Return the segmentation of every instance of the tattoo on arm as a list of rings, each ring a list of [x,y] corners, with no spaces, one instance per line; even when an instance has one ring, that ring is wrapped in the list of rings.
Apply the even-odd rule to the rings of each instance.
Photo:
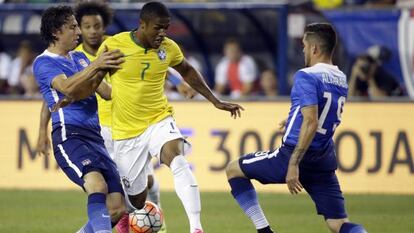
[[[295,166],[299,165],[299,164],[303,158],[305,154],[306,150],[301,148],[295,148],[294,152],[293,153],[289,163],[292,165],[296,165]]]

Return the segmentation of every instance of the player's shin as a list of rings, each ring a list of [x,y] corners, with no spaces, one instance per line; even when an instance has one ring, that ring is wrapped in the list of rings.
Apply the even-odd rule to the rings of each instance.
[[[235,198],[239,205],[254,224],[258,232],[272,232],[270,229],[269,224],[258,202],[257,195],[255,190],[250,180],[246,178],[236,177],[237,178],[232,178],[228,180],[231,187],[231,192],[234,198]]]
[[[188,163],[183,155],[177,155],[172,161],[170,165],[174,178],[175,189],[178,196],[182,202],[190,222],[190,227],[191,233],[196,232],[202,232],[200,217],[201,206],[200,199],[200,195],[198,185],[194,176],[190,168]]]
[[[106,233],[110,233],[112,232],[110,216],[106,207],[106,195],[103,193],[93,193],[88,196],[88,201],[87,210],[88,214],[89,222],[94,232]]]

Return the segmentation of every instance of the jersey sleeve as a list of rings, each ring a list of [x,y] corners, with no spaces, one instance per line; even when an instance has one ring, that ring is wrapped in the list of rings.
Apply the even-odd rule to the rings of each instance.
[[[183,61],[184,57],[184,56],[181,50],[177,44],[172,40],[170,40],[169,47],[169,52],[171,57],[169,66],[172,67],[173,67],[179,64]]]
[[[64,74],[63,70],[62,70],[55,65],[51,60],[46,57],[42,57],[35,60],[33,67],[33,73],[35,78],[39,85],[40,86],[45,86],[49,88],[53,87],[52,86],[52,82],[54,78],[62,74]]]
[[[314,105],[318,105],[317,85],[316,81],[312,76],[305,72],[301,71],[300,71],[295,74],[294,82],[294,86],[293,89],[299,100],[301,108],[307,106]]]

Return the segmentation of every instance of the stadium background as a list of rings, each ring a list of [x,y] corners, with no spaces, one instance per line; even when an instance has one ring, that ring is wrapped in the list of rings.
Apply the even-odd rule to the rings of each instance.
[[[344,122],[337,131],[335,139],[338,148],[339,176],[345,193],[357,194],[361,203],[368,203],[364,206],[372,211],[370,217],[379,219],[370,221],[358,215],[362,222],[366,221],[371,232],[414,232],[414,225],[409,223],[413,218],[413,211],[403,208],[414,204],[414,150],[414,102],[414,71],[413,66],[414,36],[413,9],[389,7],[376,9],[353,6],[320,11],[307,4],[293,4],[288,1],[278,1],[279,3],[234,2],[230,3],[215,2],[207,3],[167,3],[173,15],[169,35],[184,46],[187,51],[202,61],[204,73],[210,86],[214,86],[214,66],[220,57],[222,44],[226,38],[235,37],[240,41],[245,52],[253,56],[261,66],[272,67],[276,70],[281,96],[273,99],[265,99],[254,96],[239,101],[246,109],[241,120],[230,119],[228,115],[215,110],[211,105],[203,101],[173,101],[177,120],[182,131],[189,139],[193,146],[189,159],[204,195],[229,191],[223,168],[229,161],[246,152],[271,149],[280,144],[281,132],[277,132],[277,123],[286,117],[289,106],[288,97],[292,73],[303,65],[300,39],[305,23],[317,21],[327,21],[333,23],[339,34],[340,42],[335,61],[348,75],[357,56],[373,45],[387,46],[392,52],[391,59],[383,66],[398,78],[399,83],[405,87],[408,96],[399,98],[363,99],[350,99],[343,115]],[[5,210],[16,208],[4,196],[19,196],[21,192],[37,190],[77,190],[75,197],[80,192],[57,168],[53,156],[39,158],[34,151],[36,142],[41,102],[37,100],[26,100],[17,96],[0,96],[0,193],[6,194],[0,199],[0,217],[8,215]],[[40,53],[44,48],[38,35],[41,11],[49,4],[0,4],[0,22],[1,40],[10,54],[14,54],[20,40],[29,39]],[[108,28],[108,34],[135,28],[141,4],[112,3],[115,13],[114,23]],[[403,221],[399,231],[376,226],[382,221],[393,219],[386,211],[378,215],[375,205],[380,209],[380,203],[387,203],[387,197],[392,199],[386,207],[394,210],[395,218]],[[155,163],[157,175],[166,198],[170,198],[173,185],[168,169]],[[287,198],[282,193],[288,193],[285,186],[258,186],[259,190],[268,192],[283,200]],[[0,218],[0,232],[27,232],[8,225],[4,219],[20,218],[17,212],[16,217]],[[317,228],[306,231],[297,230],[292,232],[323,232]],[[172,223],[172,229],[181,229],[178,223]],[[165,206],[167,216],[176,216],[168,212],[168,202]],[[291,198],[285,201],[295,203]],[[28,232],[49,232],[40,230]],[[68,228],[75,230],[77,225]],[[247,220],[241,215],[241,221]],[[225,193],[226,199],[231,197]]]

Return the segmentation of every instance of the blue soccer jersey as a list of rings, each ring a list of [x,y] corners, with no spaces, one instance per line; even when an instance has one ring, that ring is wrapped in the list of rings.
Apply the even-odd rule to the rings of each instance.
[[[299,70],[294,76],[294,84],[291,93],[291,106],[286,127],[286,132],[283,139],[286,145],[295,146],[298,142],[303,117],[300,110],[304,107],[314,105],[318,105],[318,129],[312,142],[309,149],[319,149],[323,148],[331,142],[336,127],[340,124],[342,109],[347,97],[348,88],[347,84],[346,75],[335,66],[327,64],[319,63],[313,66]]]
[[[68,78],[83,70],[90,63],[86,56],[81,52],[74,51],[69,53],[67,58],[45,50],[42,54],[38,56],[34,62],[33,69],[34,75],[44,99],[47,103],[49,109],[55,105],[65,95],[52,87],[52,80],[59,75],[64,74]],[[52,120],[53,130],[60,128],[62,141],[66,141],[67,125],[91,130],[99,133],[100,130],[97,112],[97,103],[95,93],[90,96],[82,100],[73,103],[51,114]]]

